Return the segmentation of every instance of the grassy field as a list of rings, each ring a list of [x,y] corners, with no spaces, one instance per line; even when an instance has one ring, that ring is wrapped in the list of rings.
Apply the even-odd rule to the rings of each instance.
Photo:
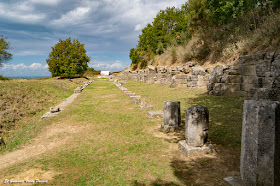
[[[17,139],[14,135],[18,136],[19,135],[16,131],[27,126],[24,125],[36,119],[37,119],[52,106],[54,106],[61,102],[73,93],[73,89],[80,85],[79,81],[86,80],[84,79],[77,79],[72,81],[66,80],[60,80],[53,78],[49,78],[42,80],[18,80],[0,81],[0,132],[4,139],[7,139],[7,148],[3,150],[8,150],[12,149],[15,145],[19,143]]]
[[[31,140],[27,144],[17,145],[17,149],[13,151],[0,153],[0,157],[3,161],[0,167],[0,182],[5,179],[47,179],[49,185],[224,185],[224,177],[238,174],[239,167],[240,142],[242,111],[242,100],[237,98],[215,97],[206,95],[204,91],[198,90],[189,90],[185,88],[171,88],[164,86],[135,82],[129,82],[124,86],[146,99],[148,103],[154,105],[155,110],[161,110],[165,100],[177,100],[181,101],[182,118],[184,122],[184,110],[192,105],[201,104],[208,107],[210,112],[210,129],[209,137],[217,152],[203,157],[195,157],[187,158],[178,151],[178,141],[184,138],[184,131],[170,134],[165,134],[160,131],[161,119],[147,119],[147,111],[142,111],[120,90],[110,81],[95,81],[82,92],[70,106],[56,117],[42,120],[38,118],[27,124],[17,133],[23,138],[30,133],[34,133],[37,137]],[[21,157],[15,156],[25,154]]]

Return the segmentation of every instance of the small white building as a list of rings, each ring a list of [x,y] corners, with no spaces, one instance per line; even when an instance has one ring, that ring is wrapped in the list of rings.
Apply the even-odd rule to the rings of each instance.
[[[100,78],[108,78],[110,74],[110,71],[101,71],[99,76],[97,77]]]
[[[100,74],[102,76],[109,76],[110,75],[110,71],[101,71]]]

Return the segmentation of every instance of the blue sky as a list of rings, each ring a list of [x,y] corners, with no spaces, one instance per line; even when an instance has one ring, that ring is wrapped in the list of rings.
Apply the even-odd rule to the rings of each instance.
[[[152,22],[158,11],[172,6],[179,7],[187,1],[185,0],[20,0],[6,0],[0,2],[0,35],[6,36],[12,47],[10,51],[13,55],[13,59],[9,61],[0,68],[0,74],[8,77],[13,76],[48,76],[50,75],[46,61],[52,46],[56,44],[59,39],[65,39],[69,37],[76,39],[85,44],[87,55],[91,57],[91,61],[88,65],[98,70],[104,70],[119,71],[130,65],[129,50],[136,46],[140,32],[147,24]]]

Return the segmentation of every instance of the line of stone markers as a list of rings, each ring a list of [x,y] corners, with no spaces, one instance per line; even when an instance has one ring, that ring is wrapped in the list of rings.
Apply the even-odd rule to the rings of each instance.
[[[240,176],[228,177],[223,180],[227,181],[230,184],[236,186],[255,186],[259,185],[268,186],[280,186],[280,101],[264,100],[245,100],[243,108],[242,134],[241,145],[240,170]],[[186,140],[179,141],[179,149],[188,156],[197,155],[202,155],[206,153],[210,153],[214,151],[213,147],[208,140],[209,118],[209,110],[205,107],[200,105],[196,105],[188,108],[185,112],[185,136]],[[172,132],[180,129],[181,120],[180,105],[180,101],[165,101],[163,105],[163,123],[161,127],[164,132]]]
[[[153,106],[147,103],[146,99],[141,97],[140,95],[136,96],[132,91],[130,91],[126,88],[121,85],[126,84],[126,82],[122,81],[120,81],[114,80],[114,84],[126,94],[133,100],[134,104],[139,104],[139,109],[142,110],[152,110],[153,108]],[[153,118],[162,118],[163,116],[163,111],[161,110],[157,110],[155,111],[148,111],[148,117],[152,119]],[[112,81],[111,79],[110,81]]]
[[[179,142],[179,148],[182,152],[188,156],[196,155],[200,155],[213,152],[213,146],[209,143],[208,139],[209,117],[209,113],[207,108],[199,105],[191,107],[187,109],[185,114],[186,116],[185,124],[186,126],[186,131],[185,135],[186,139]],[[165,101],[163,105],[163,111],[152,111],[148,112],[148,118],[158,118],[163,117],[163,123],[161,126],[162,130],[166,133],[175,131],[180,130],[181,126],[181,120],[180,101]],[[126,84],[126,82],[114,80],[114,84],[131,98],[135,104],[140,104],[140,109],[145,110],[153,109],[153,105],[147,105],[145,99],[140,96],[135,96],[137,95],[121,85]]]
[[[41,117],[42,119],[45,118],[53,117],[60,113],[61,111],[65,109],[65,107],[69,105],[82,91],[84,89],[95,80],[91,80],[86,82],[85,83],[85,84],[78,87],[74,90],[74,94],[73,94],[65,100],[62,103],[55,107],[51,107],[49,112],[46,113]]]

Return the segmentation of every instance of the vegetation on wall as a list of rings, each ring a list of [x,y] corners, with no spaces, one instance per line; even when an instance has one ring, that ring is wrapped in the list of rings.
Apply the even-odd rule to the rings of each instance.
[[[132,48],[129,55],[134,68],[144,67],[153,61],[154,57],[162,54],[168,52],[170,57],[170,64],[176,63],[176,61],[185,62],[192,60],[207,60],[214,62],[224,57],[228,57],[236,52],[242,54],[247,53],[256,46],[261,47],[271,45],[275,39],[280,38],[280,32],[277,25],[280,15],[278,11],[280,4],[278,0],[199,0],[190,0],[178,8],[172,7],[165,10],[161,10],[154,19],[154,21],[145,27],[140,35],[136,48]],[[174,57],[181,52],[175,51],[181,47],[185,48],[180,56]],[[260,38],[260,32],[263,33]]]

